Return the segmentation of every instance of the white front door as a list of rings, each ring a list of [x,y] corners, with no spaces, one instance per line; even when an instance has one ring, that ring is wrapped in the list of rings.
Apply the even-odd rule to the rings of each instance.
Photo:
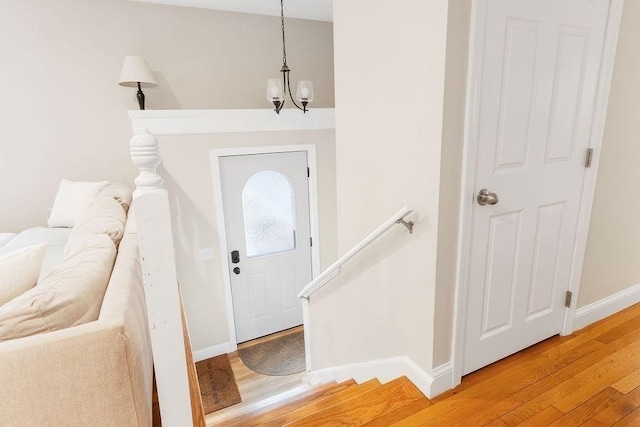
[[[609,4],[609,0],[486,0],[481,3],[485,11],[482,33],[480,91],[472,108],[477,112],[476,156],[474,183],[475,189],[472,223],[463,373],[466,374],[560,332],[563,324],[565,294],[569,287],[585,168],[585,160],[589,145]],[[489,194],[481,204],[476,198],[483,188]]]
[[[220,157],[219,161],[232,293],[237,342],[242,342],[303,324],[301,304],[297,295],[312,279],[307,152],[293,152]]]

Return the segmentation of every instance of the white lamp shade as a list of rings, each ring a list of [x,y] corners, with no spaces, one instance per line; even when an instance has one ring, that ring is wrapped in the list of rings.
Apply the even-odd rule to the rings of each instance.
[[[301,102],[312,102],[314,98],[313,82],[308,80],[301,80],[298,82],[296,94],[296,99]]]
[[[283,84],[281,79],[268,79],[267,84],[266,99],[272,102],[275,101],[284,101],[284,95]]]
[[[158,85],[148,66],[143,58],[139,56],[127,56],[124,61],[118,85],[132,87],[136,87],[139,82],[142,87],[152,87]]]

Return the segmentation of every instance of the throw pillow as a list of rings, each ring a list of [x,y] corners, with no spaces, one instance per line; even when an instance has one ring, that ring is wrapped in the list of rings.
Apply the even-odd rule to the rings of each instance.
[[[87,235],[65,261],[46,275],[38,285],[0,307],[0,342],[46,332],[58,330],[97,320],[116,255],[115,245],[107,235]]]
[[[98,193],[110,183],[108,181],[92,182],[75,182],[63,179],[60,184],[48,222],[48,227],[73,227],[78,217],[90,204]]]
[[[43,260],[45,256],[48,244],[47,241],[12,251],[0,257],[0,307],[35,286],[38,278]]]

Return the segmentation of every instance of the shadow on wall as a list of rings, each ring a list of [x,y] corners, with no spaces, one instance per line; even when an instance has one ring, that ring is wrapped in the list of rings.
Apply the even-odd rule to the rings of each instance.
[[[415,221],[412,235],[404,226],[398,224],[389,230],[377,240],[373,242],[343,267],[340,276],[332,282],[329,282],[324,289],[318,292],[314,297],[318,301],[327,297],[333,292],[346,286],[356,277],[362,273],[372,268],[403,247],[409,244],[420,236],[432,230],[431,222],[425,217],[421,217],[416,221],[413,214],[406,219]]]
[[[211,246],[208,236],[215,236],[215,230],[210,226],[206,216],[202,214],[195,204],[190,200],[170,173],[161,165],[159,172],[164,180],[164,185],[169,194],[169,200],[173,229],[173,236],[176,253],[176,260],[178,277],[182,289],[196,284],[213,283],[214,279],[211,275],[211,269],[206,269],[203,263],[185,262],[184,256],[194,259],[199,259],[199,254],[193,253],[194,247],[205,246]],[[188,277],[185,273],[185,269],[181,268],[181,264],[189,266]],[[183,277],[181,282],[181,271]]]
[[[433,232],[433,227],[427,217],[417,220],[412,235],[401,225],[397,225],[365,249],[355,258],[345,265],[340,276],[311,297],[310,307],[311,351],[311,364],[313,370],[405,355],[413,356],[407,351],[407,342],[416,342],[416,338],[425,327],[423,323],[410,324],[406,322],[407,317],[425,298],[429,283],[416,283],[414,273],[405,267],[407,262],[421,262],[424,247],[419,244],[425,240],[424,234]]]
[[[182,109],[182,107],[164,74],[159,72],[152,71],[158,85],[154,87],[142,88],[145,95],[145,104],[146,110],[177,110]],[[137,88],[125,88],[130,92],[129,96],[131,100],[131,106],[138,106],[137,95]]]

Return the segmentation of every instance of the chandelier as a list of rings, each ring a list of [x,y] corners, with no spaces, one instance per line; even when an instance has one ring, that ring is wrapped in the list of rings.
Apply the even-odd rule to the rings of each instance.
[[[308,103],[312,102],[314,97],[313,88],[313,82],[309,80],[299,80],[297,87],[295,101],[290,88],[290,78],[289,76],[290,70],[287,64],[286,48],[283,0],[281,0],[281,20],[283,55],[283,64],[280,71],[282,72],[282,79],[268,79],[266,95],[267,99],[273,103],[275,107],[275,112],[279,114],[280,110],[284,107],[285,101],[287,94],[296,107],[306,113]],[[296,100],[302,104],[301,108],[296,101]]]

